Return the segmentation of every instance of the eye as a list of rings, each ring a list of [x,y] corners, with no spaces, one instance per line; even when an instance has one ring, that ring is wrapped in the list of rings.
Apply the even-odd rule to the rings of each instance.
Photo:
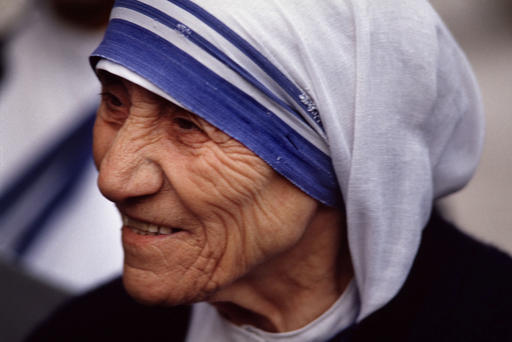
[[[121,107],[123,104],[121,100],[116,96],[109,92],[103,92],[99,95],[101,95],[103,102],[104,100],[107,104],[107,105],[115,107]]]
[[[171,121],[172,123],[173,129],[170,134],[173,138],[185,145],[190,146],[197,146],[197,144],[201,144],[208,141],[208,137],[203,129],[201,124],[192,119],[185,114],[182,116],[174,116]]]
[[[188,119],[180,117],[178,117],[173,120],[178,126],[180,128],[184,130],[200,130],[200,128],[192,121]]]
[[[119,91],[115,91],[116,95],[115,96],[113,91],[104,91],[100,93],[101,97],[101,103],[100,109],[97,113],[101,113],[102,118],[106,121],[112,124],[118,125],[122,125],[128,116],[129,100]]]

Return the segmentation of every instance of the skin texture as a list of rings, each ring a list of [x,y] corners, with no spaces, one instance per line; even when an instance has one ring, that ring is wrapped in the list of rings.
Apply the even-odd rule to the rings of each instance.
[[[344,233],[344,219],[339,210],[325,207],[295,187],[244,146],[198,117],[130,82],[106,73],[99,73],[104,90],[94,130],[94,158],[99,171],[98,187],[106,197],[115,203],[122,214],[136,220],[179,230],[171,235],[149,236],[136,235],[127,227],[123,227],[124,269],[123,278],[126,289],[137,300],[149,304],[174,305],[207,300],[217,307],[220,313],[237,324],[251,324],[270,331],[286,331],[301,327],[320,315],[338,298],[352,277],[352,273]]]

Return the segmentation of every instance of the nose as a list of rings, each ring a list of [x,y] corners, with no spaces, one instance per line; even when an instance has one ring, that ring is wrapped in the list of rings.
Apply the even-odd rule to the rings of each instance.
[[[132,131],[130,127],[122,126],[102,160],[99,166],[98,186],[102,194],[110,200],[117,203],[125,201],[132,198],[148,196],[158,193],[162,187],[164,182],[163,172],[160,166],[151,157],[151,149],[146,146],[143,141],[144,137]]]

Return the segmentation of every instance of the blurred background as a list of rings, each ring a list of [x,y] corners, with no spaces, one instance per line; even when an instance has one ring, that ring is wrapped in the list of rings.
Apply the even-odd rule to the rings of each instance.
[[[481,162],[471,183],[463,190],[449,197],[442,202],[447,210],[447,214],[463,229],[480,238],[512,253],[512,168],[512,0],[430,0],[438,11],[467,55],[472,65],[481,88],[486,116],[486,138]]]
[[[69,296],[86,290],[119,274],[121,270],[122,256],[119,231],[121,224],[115,208],[99,194],[96,184],[96,173],[91,156],[91,128],[99,99],[100,87],[88,63],[88,56],[100,41],[114,0],[0,0],[0,280],[0,341],[18,341],[57,305]]]
[[[99,42],[113,0],[0,0],[0,305],[0,341],[18,341],[56,306],[70,296],[84,291],[119,274],[121,270],[120,221],[113,206],[101,197],[96,187],[96,175],[90,155],[90,130],[100,91],[99,85],[89,67],[87,57]],[[508,178],[512,172],[512,122],[509,117],[512,106],[512,0],[431,0],[433,5],[441,15],[466,53],[473,67],[482,90],[486,110],[487,132],[482,161],[472,182],[462,191],[443,200],[441,204],[449,217],[469,233],[512,253],[512,182]]]

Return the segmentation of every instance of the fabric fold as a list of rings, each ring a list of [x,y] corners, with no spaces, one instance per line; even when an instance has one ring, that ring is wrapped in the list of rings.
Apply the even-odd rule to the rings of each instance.
[[[470,180],[479,159],[483,140],[483,115],[479,92],[467,60],[438,16],[427,1],[381,0],[302,0],[291,3],[280,0],[256,1],[122,0],[117,2],[104,40],[92,56],[93,67],[100,60],[108,60],[114,68],[100,62],[98,68],[122,75],[135,73],[162,96],[197,114],[245,145],[291,182],[321,203],[346,211],[348,240],[361,304],[358,321],[385,305],[401,288],[410,270],[435,199],[460,189]]]

